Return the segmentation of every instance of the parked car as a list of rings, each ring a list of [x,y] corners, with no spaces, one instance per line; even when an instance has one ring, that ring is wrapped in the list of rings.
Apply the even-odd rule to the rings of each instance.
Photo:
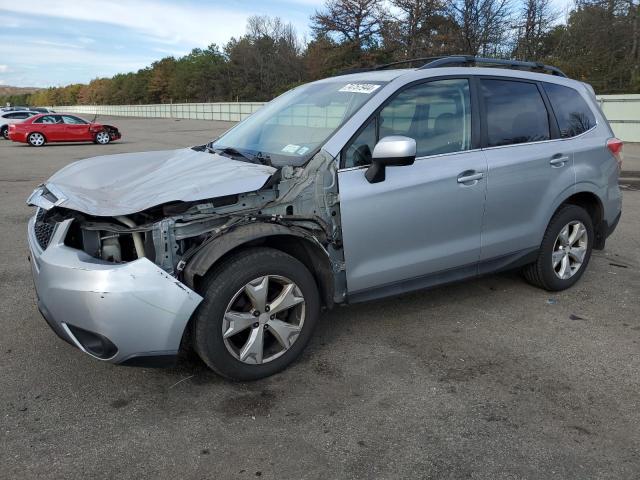
[[[87,121],[75,115],[69,114],[38,114],[21,123],[9,126],[8,138],[16,142],[28,143],[33,146],[42,146],[49,142],[94,142],[98,144],[107,144],[122,137],[116,127]]]
[[[15,124],[23,121],[37,114],[37,112],[27,111],[15,111],[11,110],[0,114],[0,134],[4,139],[8,139],[9,125]]]
[[[29,110],[29,107],[23,106],[6,106],[1,108],[0,109],[0,110],[8,112],[9,111],[24,111]]]
[[[209,144],[185,149],[96,157],[67,165],[34,191],[27,203],[38,208],[27,229],[39,308],[52,329],[65,340],[98,360],[127,365],[171,365],[181,347],[191,345],[209,367],[229,379],[252,380],[279,372],[297,358],[310,339],[322,307],[370,300],[513,268],[523,268],[527,281],[550,292],[569,288],[581,279],[594,249],[602,249],[621,216],[621,197],[618,185],[622,144],[613,134],[588,85],[565,77],[557,68],[537,64],[449,56],[416,69],[375,70],[324,79],[288,91]]]
[[[30,107],[29,109],[36,112],[43,113],[56,113],[54,110],[46,107]]]

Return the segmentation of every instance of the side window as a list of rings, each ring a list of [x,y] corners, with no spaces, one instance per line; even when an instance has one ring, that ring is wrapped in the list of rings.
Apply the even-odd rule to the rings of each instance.
[[[509,80],[481,79],[481,90],[485,106],[486,116],[483,120],[486,126],[488,146],[498,146],[546,140],[550,139],[549,123],[547,110],[536,84]]]
[[[377,142],[377,127],[376,129],[377,118],[373,117],[369,121],[367,125],[352,141],[343,151],[343,163],[346,168],[350,167],[365,166],[371,164],[373,148]]]
[[[387,136],[400,135],[416,139],[417,157],[456,152],[470,149],[471,139],[471,116],[469,82],[465,78],[427,82],[404,89],[394,97],[345,148],[342,155],[343,167],[349,167],[367,165],[371,163],[371,154],[377,141]]]
[[[87,123],[83,120],[77,117],[65,115],[62,116],[62,117],[65,124],[85,124]]]
[[[34,123],[51,124],[59,123],[61,122],[61,118],[51,115],[46,115],[35,120]]]
[[[576,136],[594,127],[596,123],[594,114],[579,93],[572,88],[550,83],[544,83],[543,86],[548,96],[557,119],[559,125],[561,138],[567,138]]]

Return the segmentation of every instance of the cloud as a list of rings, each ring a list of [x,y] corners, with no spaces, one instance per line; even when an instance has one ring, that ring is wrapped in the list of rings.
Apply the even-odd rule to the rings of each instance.
[[[42,40],[36,39],[38,40],[32,40],[28,43],[39,45],[50,47],[54,47],[66,49],[70,48],[77,49],[82,48],[81,46],[73,44],[62,42],[58,42],[46,40]]]
[[[0,64],[0,73],[3,73],[8,71],[9,69],[8,65]]]
[[[1,9],[18,14],[32,15],[34,11],[41,15],[79,21],[105,23],[132,29],[170,43],[188,43],[197,46],[205,46],[212,42],[223,43],[231,37],[244,33],[245,22],[252,12],[230,10],[209,4],[195,4],[141,0],[134,2],[119,0],[85,0],[81,2],[70,2],[66,0],[31,0],[27,2],[5,2]]]

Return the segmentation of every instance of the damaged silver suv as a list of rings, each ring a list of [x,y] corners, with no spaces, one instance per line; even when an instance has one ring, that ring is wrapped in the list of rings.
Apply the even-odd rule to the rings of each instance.
[[[258,379],[282,370],[299,356],[313,334],[321,308],[388,296],[506,269],[522,268],[528,282],[551,291],[571,287],[585,271],[593,248],[601,249],[620,218],[621,198],[618,183],[622,143],[615,138],[588,85],[566,78],[558,69],[540,64],[448,56],[416,69],[379,69],[324,79],[287,92],[209,144],[186,149],[96,157],[67,165],[34,191],[27,203],[38,208],[27,229],[39,309],[57,335],[94,358],[118,364],[156,366],[172,364],[181,348],[192,347],[209,367],[225,377],[240,380]]]

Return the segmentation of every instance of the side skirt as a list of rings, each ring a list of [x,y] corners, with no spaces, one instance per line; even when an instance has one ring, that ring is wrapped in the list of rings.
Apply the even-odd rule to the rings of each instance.
[[[398,295],[418,290],[432,288],[472,278],[502,271],[517,269],[536,260],[538,253],[538,249],[534,248],[516,252],[503,256],[483,261],[478,264],[472,264],[441,271],[407,280],[355,292],[348,292],[347,303],[352,304]]]

